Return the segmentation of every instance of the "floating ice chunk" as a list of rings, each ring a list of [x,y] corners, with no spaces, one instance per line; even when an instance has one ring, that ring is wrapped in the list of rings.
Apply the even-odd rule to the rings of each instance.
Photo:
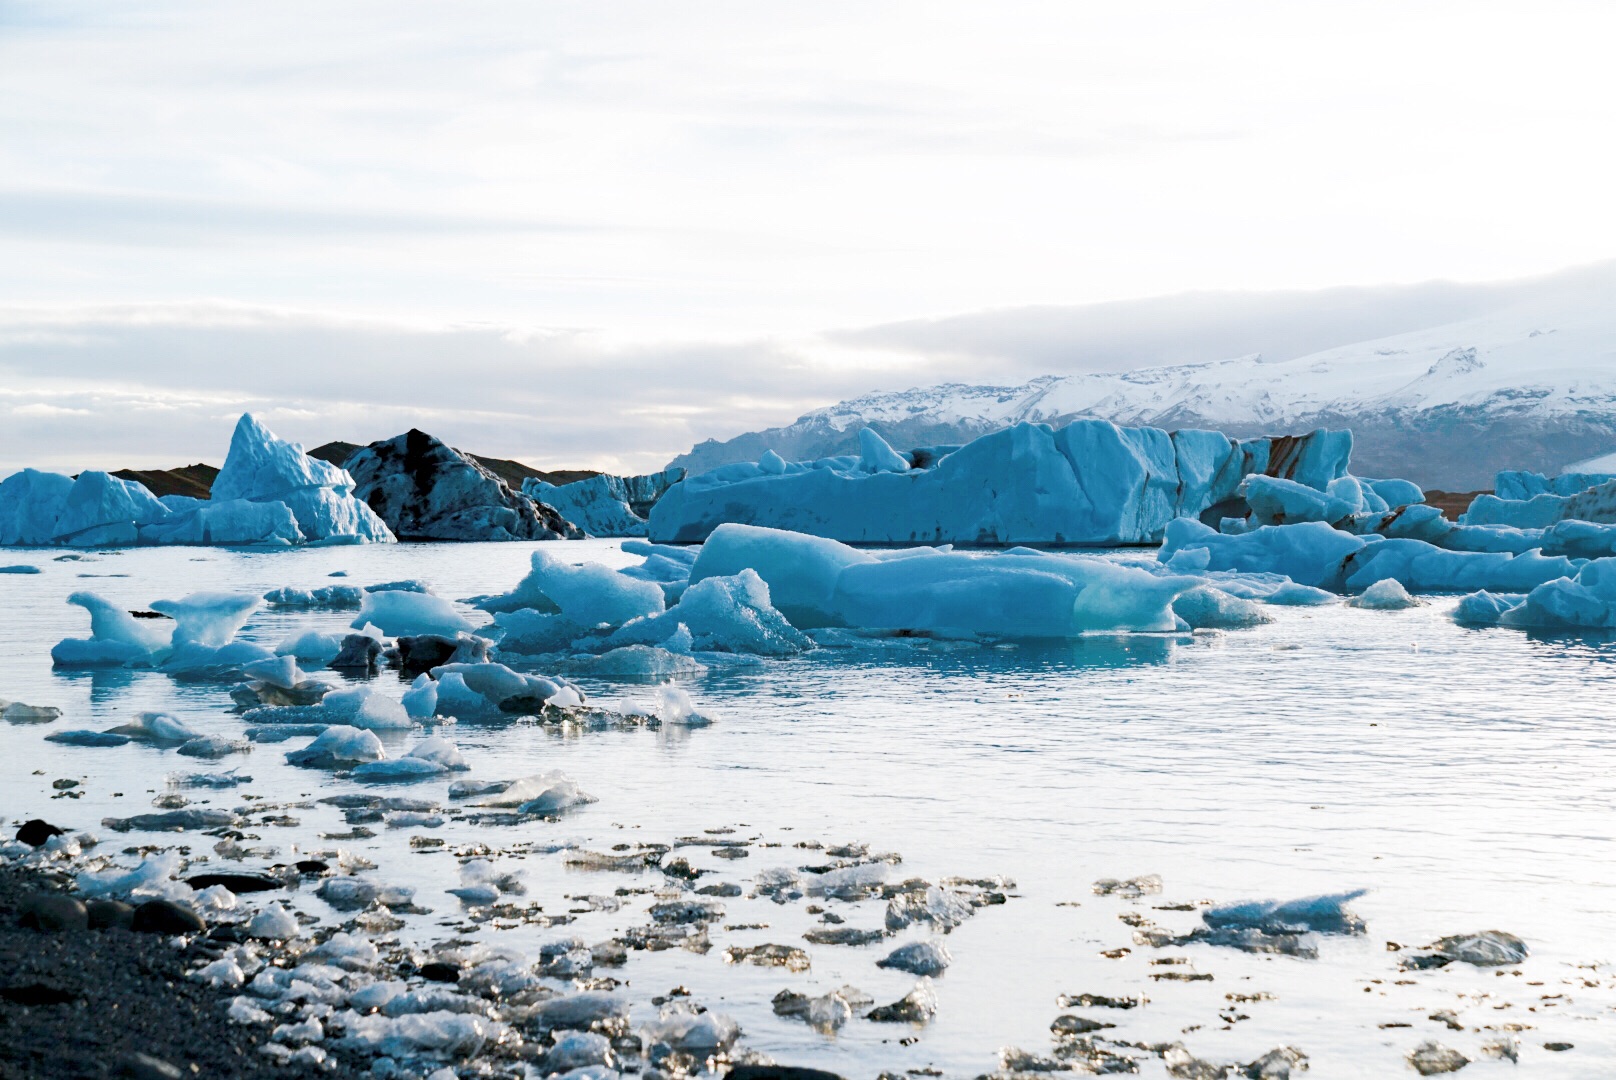
[[[1365,925],[1362,919],[1346,909],[1346,904],[1366,894],[1367,890],[1357,889],[1339,893],[1321,895],[1283,902],[1268,900],[1222,905],[1204,910],[1201,916],[1206,925],[1213,929],[1255,929],[1270,933],[1299,933],[1311,931],[1320,933],[1350,935],[1364,933]]]
[[[306,678],[298,668],[295,657],[288,655],[280,655],[273,659],[260,661],[250,664],[243,668],[243,673],[249,678],[258,680],[272,686],[289,690],[295,688]]]
[[[388,590],[366,592],[357,618],[351,624],[356,630],[372,624],[388,637],[429,635],[440,635],[453,638],[458,634],[476,629],[477,624],[458,612],[449,600],[427,593]]]
[[[539,1003],[532,1010],[530,1021],[538,1031],[585,1030],[614,1023],[626,1022],[630,1012],[630,1002],[619,995],[596,991],[587,991],[555,997]]]
[[[449,770],[436,762],[405,757],[396,759],[366,762],[353,769],[352,778],[357,781],[374,783],[383,782],[413,782],[439,777]]]
[[[558,770],[549,771],[514,781],[500,791],[486,795],[472,804],[479,807],[498,808],[518,807],[522,813],[551,814],[596,801],[594,797],[582,792],[574,781]]]
[[[690,1002],[676,1001],[663,1006],[659,1018],[645,1025],[640,1032],[646,1044],[664,1043],[675,1050],[694,1054],[699,1058],[722,1052],[732,1046],[740,1034],[739,1025],[730,1017],[709,1011],[698,1013]]]
[[[30,705],[20,702],[5,702],[0,708],[0,718],[12,724],[37,723],[50,723],[62,716],[62,710],[55,707]]]
[[[1435,953],[1451,962],[1461,962],[1483,967],[1511,965],[1523,962],[1528,956],[1528,946],[1518,937],[1503,931],[1490,930],[1445,937],[1429,946]]]
[[[546,703],[564,704],[572,699],[555,700],[565,690],[570,688],[580,704],[584,696],[564,680],[520,673],[497,663],[449,664],[433,668],[430,674],[438,680],[437,714],[446,716],[473,717],[498,714],[503,706],[508,710],[537,712]]]
[[[299,935],[300,926],[296,918],[278,902],[268,905],[249,920],[246,927],[246,932],[250,937],[271,940],[288,940]]]
[[[594,659],[589,666],[590,673],[597,677],[625,679],[656,679],[676,677],[693,677],[704,673],[709,669],[692,657],[654,646],[630,645],[613,649]]]
[[[610,1040],[606,1036],[592,1032],[571,1031],[558,1038],[545,1057],[545,1069],[547,1073],[564,1073],[592,1066],[611,1067],[614,1061]]]
[[[25,575],[34,575],[42,573],[41,569],[37,566],[30,564],[10,564],[8,565],[0,565],[0,574]]]
[[[1414,592],[1489,590],[1494,591],[1526,591],[1557,578],[1576,576],[1579,566],[1565,557],[1547,557],[1535,551],[1511,556],[1507,553],[1446,551],[1416,540],[1390,539],[1369,545],[1343,560],[1342,567],[1347,589],[1363,589],[1379,580],[1394,578]]]
[[[239,965],[229,957],[216,960],[191,973],[191,978],[216,988],[231,989],[238,989],[245,983],[246,977]],[[267,1020],[269,1014],[264,1014]]]
[[[190,787],[216,789],[229,788],[252,782],[252,777],[233,770],[226,772],[171,773],[164,779],[169,786],[180,788]]]
[[[441,736],[435,736],[426,739],[415,745],[406,755],[407,759],[418,759],[436,764],[447,770],[456,771],[463,771],[469,768],[458,748],[449,740]]]
[[[689,575],[692,586],[708,578],[731,577],[751,569],[768,585],[770,604],[799,629],[842,624],[831,600],[842,571],[850,565],[875,562],[871,555],[835,541],[782,530],[735,524],[720,525],[702,546]]]
[[[1238,536],[1223,535],[1196,521],[1182,517],[1168,524],[1159,558],[1168,563],[1181,551],[1202,549],[1208,552],[1207,569],[1214,571],[1274,572],[1303,585],[1333,587],[1340,585],[1342,560],[1366,547],[1366,540],[1337,530],[1322,522],[1258,528]]]
[[[1171,610],[1192,629],[1213,628],[1224,629],[1245,628],[1270,622],[1273,618],[1261,610],[1261,606],[1249,600],[1235,597],[1209,586],[1201,586],[1187,590],[1173,601]]]
[[[457,1059],[469,1059],[476,1055],[491,1041],[500,1041],[506,1038],[509,1029],[502,1023],[482,1016],[445,1011],[438,1011],[389,1017],[381,1015],[362,1016],[349,1012],[337,1014],[332,1021],[346,1033],[337,1043],[350,1048],[391,1057],[406,1057],[426,1053]]]
[[[1395,579],[1387,578],[1372,584],[1361,594],[1346,601],[1348,606],[1374,610],[1403,610],[1414,607],[1420,606],[1421,602],[1410,595],[1400,582]]]
[[[325,664],[336,658],[341,651],[346,634],[311,630],[285,639],[274,649],[277,654],[291,657],[299,661]]]
[[[365,592],[358,587],[347,585],[331,585],[310,589],[284,587],[265,593],[264,600],[273,607],[302,609],[307,608],[354,609],[360,608]]]
[[[746,569],[735,575],[706,578],[686,588],[676,606],[659,615],[637,620],[620,628],[607,640],[613,644],[655,644],[669,642],[682,626],[690,638],[690,649],[783,657],[799,653],[810,647],[812,642],[771,605],[769,587],[755,571]]]
[[[385,759],[385,752],[379,740],[373,732],[346,725],[328,727],[308,746],[300,750],[288,752],[286,756],[290,764],[304,767],[325,768],[337,768]]]
[[[191,739],[178,747],[176,753],[183,756],[214,760],[236,753],[246,752],[251,749],[250,744],[244,740],[233,739],[220,735],[210,735]]]
[[[69,667],[92,666],[154,666],[169,654],[175,623],[166,619],[137,619],[121,608],[90,592],[75,592],[67,598],[68,603],[83,607],[90,615],[92,636],[88,639],[65,639],[52,649],[52,657],[57,666]]]
[[[1336,603],[1338,599],[1336,595],[1326,590],[1292,582],[1288,582],[1264,597],[1264,602],[1272,605],[1289,606],[1320,606]]]
[[[664,591],[654,583],[631,577],[597,564],[569,565],[542,551],[535,551],[531,557],[532,569],[511,593],[481,601],[478,606],[492,612],[511,611],[525,607],[540,611],[558,612],[570,621],[585,627],[619,626],[633,619],[662,612],[665,606]]]
[[[158,743],[180,744],[199,738],[201,734],[170,714],[149,711],[136,714],[135,720],[108,730],[112,734],[123,735],[133,739]]]
[[[173,879],[181,867],[181,855],[176,851],[165,851],[147,857],[133,870],[112,869],[96,872],[81,872],[75,876],[75,889],[85,897],[111,897],[132,895],[141,890],[150,890]]]
[[[846,889],[860,889],[880,885],[889,877],[890,867],[884,861],[858,864],[830,870],[822,874],[812,875],[807,878],[807,892],[811,895],[833,894]]]
[[[129,736],[114,733],[84,729],[75,729],[56,732],[46,736],[45,741],[66,745],[85,747],[110,747],[127,745],[131,740]]]
[[[670,684],[665,684],[657,687],[654,711],[661,724],[672,726],[697,727],[709,726],[712,722],[712,718],[697,711],[689,694],[683,690]]]
[[[438,685],[428,674],[422,673],[412,682],[411,687],[402,697],[401,703],[410,718],[419,721],[432,719],[435,715],[438,699]]]
[[[171,643],[177,647],[192,644],[216,648],[229,644],[251,615],[264,605],[261,597],[249,594],[214,592],[191,594],[179,600],[160,600],[151,604],[151,609],[172,618],[175,622]]]
[[[1272,476],[1254,475],[1246,478],[1242,485],[1242,493],[1251,507],[1253,520],[1260,526],[1291,524],[1303,522],[1324,522],[1333,524],[1358,513],[1372,509],[1364,503],[1362,490],[1354,483],[1344,485],[1332,484],[1334,490],[1324,491],[1294,481]],[[1378,509],[1386,510],[1383,501]]]
[[[334,691],[325,695],[320,705],[332,720],[354,727],[374,731],[411,729],[416,725],[402,704],[378,693],[367,686],[360,686],[348,690]]]

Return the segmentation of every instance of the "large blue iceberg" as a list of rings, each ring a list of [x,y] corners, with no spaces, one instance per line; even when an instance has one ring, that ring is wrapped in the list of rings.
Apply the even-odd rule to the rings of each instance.
[[[353,479],[342,469],[306,455],[300,446],[280,440],[248,413],[239,419],[224,466],[213,483],[211,500],[169,496],[159,499],[140,483],[89,470],[76,478],[26,469],[0,482],[0,546],[108,547],[161,544],[289,546],[304,544],[393,542],[393,534],[368,506],[352,495]]]
[[[786,462],[771,451],[757,462],[726,465],[674,485],[650,511],[650,538],[660,542],[702,542],[721,524],[738,523],[798,532],[853,543],[921,543],[1103,545],[1156,543],[1174,518],[1246,513],[1240,485],[1250,475],[1271,475],[1322,493],[1346,475],[1352,446],[1351,432],[1317,431],[1305,436],[1234,440],[1218,432],[1127,428],[1092,419],[1061,427],[1024,423],[979,438],[961,447],[938,447],[898,453],[870,429],[861,430],[861,453],[809,462]]]

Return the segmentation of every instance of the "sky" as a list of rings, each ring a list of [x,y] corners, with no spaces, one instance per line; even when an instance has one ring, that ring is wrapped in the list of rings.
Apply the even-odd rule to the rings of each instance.
[[[413,3],[0,2],[0,468],[156,467],[221,458],[236,414],[251,409],[286,438],[369,441],[418,426],[474,451],[550,466],[653,469],[698,440],[780,423],[848,395],[953,379],[988,382],[1260,351],[1323,348],[1471,313],[1504,283],[1616,257],[1608,132],[1616,128],[1616,7],[1604,2],[1096,3]]]

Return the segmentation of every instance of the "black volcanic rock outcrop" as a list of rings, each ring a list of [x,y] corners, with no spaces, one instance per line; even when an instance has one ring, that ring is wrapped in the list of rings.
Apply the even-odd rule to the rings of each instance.
[[[357,449],[343,464],[355,481],[354,494],[367,503],[401,540],[506,541],[580,538],[585,534],[550,507],[511,489],[501,478],[472,457],[415,428],[402,435]]]

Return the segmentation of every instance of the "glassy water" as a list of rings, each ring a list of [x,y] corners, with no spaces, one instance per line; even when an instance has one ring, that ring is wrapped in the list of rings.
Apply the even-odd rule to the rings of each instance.
[[[956,648],[918,640],[719,668],[684,685],[716,725],[691,731],[615,730],[562,736],[527,722],[462,723],[445,728],[482,780],[561,768],[600,801],[558,821],[499,828],[451,818],[440,830],[393,829],[343,846],[378,863],[375,880],[414,886],[431,915],[412,917],[402,936],[425,945],[459,935],[458,873],[452,854],[411,850],[411,835],[439,835],[452,846],[574,843],[598,852],[622,842],[669,842],[722,827],[764,845],[729,863],[696,846],[679,850],[714,881],[748,884],[760,869],[824,861],[798,841],[861,842],[903,855],[893,878],[1006,875],[1018,883],[1007,905],[985,908],[946,939],[956,962],[936,983],[940,1011],[925,1029],[853,1021],[833,1038],[773,1014],[769,1000],[783,988],[816,994],[850,983],[883,1003],[902,996],[914,979],[873,964],[904,936],[870,947],[813,946],[809,973],[726,964],[724,946],[772,941],[803,946],[808,904],[730,899],[724,925],[767,923],[767,930],[712,928],[712,952],[635,952],[621,972],[638,1021],[655,1015],[648,999],[675,986],[741,1022],[744,1044],[782,1060],[860,1077],[923,1068],[969,1077],[995,1069],[1002,1045],[1048,1053],[1050,1021],[1067,1010],[1117,1025],[1105,1035],[1136,1043],[1180,1043],[1209,1061],[1248,1061],[1283,1043],[1307,1052],[1314,1077],[1404,1075],[1404,1054],[1431,1038],[1478,1058],[1482,1042],[1518,1032],[1520,1065],[1480,1058],[1472,1069],[1570,1077],[1607,1076],[1616,1057],[1611,963],[1616,960],[1616,735],[1616,646],[1592,639],[1536,640],[1508,630],[1463,630],[1448,619],[1452,598],[1408,612],[1272,608],[1272,625],[1214,636],[1096,638],[1058,646]],[[168,710],[205,733],[241,734],[225,684],[179,682],[155,672],[54,673],[47,653],[59,638],[88,635],[83,613],[63,599],[88,588],[132,608],[199,590],[322,586],[339,569],[353,585],[418,576],[449,597],[504,591],[523,575],[531,545],[418,545],[257,553],[177,549],[98,553],[94,562],[54,562],[54,552],[12,552],[45,573],[1,577],[0,696],[64,709],[55,725],[5,727],[0,813],[96,830],[115,849],[148,840],[210,853],[212,837],[107,833],[100,819],[148,811],[166,773],[211,767],[155,748],[74,749],[41,741],[53,729],[112,726],[144,708]],[[1321,939],[1318,960],[1253,955],[1201,945],[1157,950],[1135,944],[1125,913],[1183,932],[1199,918],[1160,905],[1301,896],[1362,887],[1366,937]],[[1483,928],[1521,935],[1533,953],[1519,968],[1403,972],[1388,942],[1408,946]],[[569,895],[663,886],[662,876],[568,870],[561,854],[504,856],[548,914],[573,910]],[[221,761],[255,776],[247,791],[280,803],[369,788],[284,764],[296,740]],[[647,895],[628,895],[622,912],[580,914],[569,926],[479,932],[536,955],[538,942],[573,934],[592,944],[646,920]],[[309,804],[297,826],[254,830],[283,853],[332,848],[318,833],[345,829],[339,810]],[[302,629],[346,626],[353,612],[257,614],[241,636],[271,645]],[[1094,895],[1093,881],[1152,873],[1165,879],[1163,894],[1132,901]],[[1149,997],[1131,1011],[1057,1008],[1059,993]],[[608,541],[558,547],[581,562],[636,563]],[[882,903],[826,904],[855,927],[880,926]],[[646,699],[646,688],[580,680],[595,700]],[[83,779],[82,799],[50,801],[57,777]],[[292,905],[331,922],[340,919],[304,889]],[[382,790],[442,800],[444,781]],[[238,806],[240,792],[201,793],[196,804]],[[1184,969],[1214,976],[1194,983],[1151,978]],[[414,736],[387,734],[389,753],[403,752]],[[375,684],[396,697],[404,685],[387,672]],[[1452,1009],[1464,1032],[1428,1017]],[[1142,1074],[1165,1076],[1160,1060],[1143,1058]]]

